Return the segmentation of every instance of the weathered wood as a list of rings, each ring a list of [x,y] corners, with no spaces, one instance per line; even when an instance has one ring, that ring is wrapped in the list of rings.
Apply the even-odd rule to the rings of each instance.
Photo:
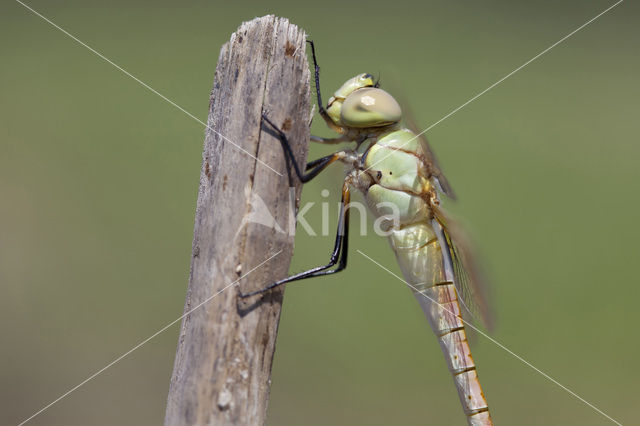
[[[169,393],[165,425],[257,425],[265,423],[270,381],[270,374],[282,301],[282,288],[262,298],[257,296],[247,301],[238,298],[239,287],[246,291],[259,288],[287,274],[293,247],[293,237],[289,228],[292,212],[289,187],[294,186],[296,205],[301,188],[294,174],[289,174],[279,141],[261,125],[261,112],[266,111],[270,119],[283,127],[289,136],[299,165],[305,164],[309,134],[309,70],[305,53],[305,33],[285,19],[267,16],[242,24],[221,49],[211,97],[196,213],[190,277],[183,320]],[[277,225],[254,223],[260,213],[261,199]],[[256,160],[229,141],[261,160]],[[224,289],[246,274],[237,284]]]

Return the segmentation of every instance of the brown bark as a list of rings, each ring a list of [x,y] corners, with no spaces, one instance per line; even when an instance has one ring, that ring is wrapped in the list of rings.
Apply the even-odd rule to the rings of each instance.
[[[245,300],[238,299],[238,290],[255,290],[286,275],[293,249],[293,236],[290,231],[292,210],[289,187],[295,187],[296,207],[301,187],[294,173],[289,172],[279,141],[262,126],[261,115],[263,111],[288,134],[299,165],[305,164],[309,134],[309,70],[305,53],[305,33],[285,19],[266,16],[243,24],[220,51],[210,103],[195,221],[190,277],[175,363],[169,392],[165,425],[217,424],[258,425],[265,423],[270,381],[270,374],[282,301],[283,289],[274,290],[263,298],[258,296]],[[261,199],[277,225],[270,226],[253,222],[260,206]]]

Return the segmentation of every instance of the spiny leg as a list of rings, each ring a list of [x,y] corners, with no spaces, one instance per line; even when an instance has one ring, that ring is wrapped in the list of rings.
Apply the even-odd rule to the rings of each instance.
[[[239,296],[245,298],[266,292],[267,291],[283,284],[308,278],[327,275],[339,272],[345,269],[347,264],[349,223],[349,208],[350,198],[349,177],[344,182],[342,192],[339,221],[334,248],[329,261],[326,265],[319,266],[283,279],[275,282],[261,289],[247,293],[240,293]],[[329,269],[338,264],[335,269]]]
[[[320,88],[319,75],[320,68],[317,61],[314,42],[311,40],[307,40],[311,47],[312,51],[312,56],[314,64],[314,73],[316,89],[317,101],[319,109],[319,113],[324,117],[326,115],[326,111],[322,103]]]
[[[345,130],[335,123],[333,121],[329,116],[327,112],[322,103],[322,100],[320,88],[319,74],[320,68],[318,64],[316,55],[314,42],[311,40],[307,40],[311,47],[312,51],[312,56],[314,64],[314,74],[315,80],[317,101],[319,109],[319,113],[324,120],[328,127],[335,131],[342,134]]]
[[[285,153],[285,157],[289,159],[293,165],[296,174],[302,183],[306,183],[315,177],[329,165],[337,160],[344,158],[344,151],[340,151],[318,159],[308,163],[306,167],[307,173],[302,173],[293,154],[290,144],[284,132],[280,129],[263,113],[262,117],[273,129],[276,133]]]

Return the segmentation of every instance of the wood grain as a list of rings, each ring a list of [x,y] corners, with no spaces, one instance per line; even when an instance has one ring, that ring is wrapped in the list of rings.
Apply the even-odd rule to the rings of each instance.
[[[301,186],[294,174],[289,173],[279,141],[260,124],[263,111],[289,135],[299,165],[304,165],[309,137],[309,71],[305,51],[305,32],[285,20],[270,15],[244,23],[220,51],[211,97],[196,212],[190,276],[174,368],[170,386],[165,425],[259,425],[265,423],[270,383],[270,374],[284,289],[278,289],[265,296],[242,300],[237,297],[239,286],[245,291],[256,289],[287,275],[293,249],[291,187],[297,208]],[[262,207],[266,207],[275,222],[266,221]],[[264,223],[255,223],[260,217]]]

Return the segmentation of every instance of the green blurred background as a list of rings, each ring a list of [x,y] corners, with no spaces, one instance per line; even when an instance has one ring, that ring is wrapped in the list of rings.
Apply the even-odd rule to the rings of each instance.
[[[15,2],[7,0],[0,7],[0,422],[15,425],[181,314],[186,290],[204,128]],[[638,293],[637,263],[640,207],[638,155],[640,76],[638,6],[627,1],[430,131],[428,135],[461,201],[446,206],[468,225],[491,278],[497,325],[493,337],[624,424],[637,419]],[[273,12],[304,28],[317,43],[325,98],[347,78],[365,71],[401,87],[421,125],[425,128],[612,4],[606,1],[362,2],[121,2],[32,0],[28,4],[204,121],[219,48],[242,21]],[[355,251],[360,249],[397,273],[393,255],[382,237],[353,234],[349,271],[326,279],[292,285],[287,289],[273,370],[269,420],[270,425],[313,425],[464,424],[457,396],[434,337],[408,289]],[[162,422],[178,332],[177,324],[34,419],[33,425],[154,425]],[[478,337],[473,351],[496,424],[606,425],[611,422],[486,339]],[[298,233],[292,272],[325,261],[333,239]],[[317,201],[306,218],[319,229],[323,188],[337,198],[341,179],[340,166],[305,187],[302,202]],[[328,151],[322,147],[312,147],[310,159]],[[316,119],[314,133],[330,135]]]

